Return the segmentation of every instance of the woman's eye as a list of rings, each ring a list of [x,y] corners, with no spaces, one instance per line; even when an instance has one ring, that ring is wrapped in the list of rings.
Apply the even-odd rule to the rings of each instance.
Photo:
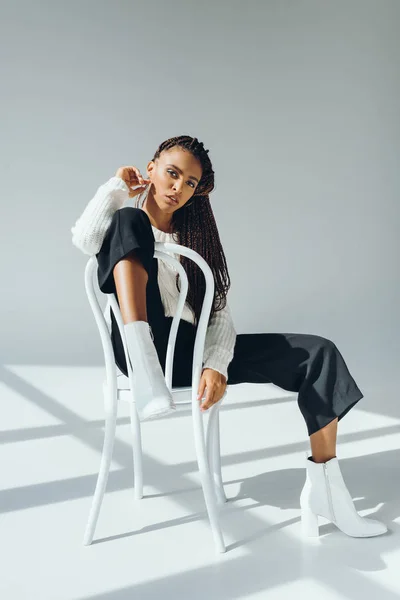
[[[174,175],[176,175],[178,174],[174,171],[170,169],[168,169],[167,172]],[[192,188],[195,188],[195,184],[191,181],[188,182],[190,183]]]

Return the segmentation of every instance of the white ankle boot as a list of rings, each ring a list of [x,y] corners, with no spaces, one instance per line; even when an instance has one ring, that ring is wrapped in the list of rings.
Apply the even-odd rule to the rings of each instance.
[[[343,479],[338,461],[336,457],[324,463],[316,463],[306,458],[306,481],[300,496],[302,526],[303,534],[309,537],[319,537],[318,515],[324,517],[333,523],[342,531],[350,537],[369,537],[381,535],[387,531],[387,527],[378,521],[373,519],[361,517],[356,510],[349,492]]]
[[[166,384],[165,377],[162,370],[154,344],[151,337],[149,324],[145,321],[136,321],[124,325],[124,329],[128,352],[132,366],[134,385],[133,393],[140,421],[148,420],[154,417],[171,413],[176,409],[171,393]]]

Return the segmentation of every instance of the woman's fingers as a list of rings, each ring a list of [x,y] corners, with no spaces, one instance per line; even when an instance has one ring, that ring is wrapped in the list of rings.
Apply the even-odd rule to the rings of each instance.
[[[134,188],[133,190],[130,186],[129,194],[129,197],[133,197],[143,192],[146,186],[147,185],[141,185]]]
[[[220,398],[217,392],[213,390],[207,390],[205,402],[200,407],[202,412],[209,409],[212,406],[217,403],[220,399]]]
[[[129,189],[128,194],[131,198],[139,194],[144,190],[145,186],[152,182],[151,180],[143,177],[141,174],[139,169],[133,165],[126,165],[117,169],[116,176],[121,178],[125,182]]]
[[[132,166],[131,179],[133,181],[132,185],[141,185],[144,183],[143,180],[142,176],[138,168]]]
[[[140,171],[138,168],[134,167],[132,167],[136,176],[136,178],[138,182],[139,185],[146,185],[147,183],[151,183],[149,179],[145,179],[140,172]]]
[[[144,190],[145,186],[149,184],[151,180],[143,178],[141,174],[139,169],[133,166],[127,168],[129,175],[129,186],[130,190],[129,193],[129,197],[133,197],[139,194]]]
[[[117,172],[119,176],[123,175],[123,178],[129,181],[130,186],[145,185],[150,183],[150,179],[144,178],[140,172],[138,168],[132,165],[128,165],[120,168]]]

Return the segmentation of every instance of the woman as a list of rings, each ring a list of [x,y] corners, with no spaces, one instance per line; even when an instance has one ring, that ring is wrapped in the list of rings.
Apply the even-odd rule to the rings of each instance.
[[[214,186],[214,173],[208,152],[197,138],[179,136],[162,142],[148,166],[146,179],[135,166],[121,167],[107,183],[100,187],[73,228],[73,243],[85,253],[97,255],[99,287],[103,292],[115,294],[121,310],[129,358],[136,368],[137,406],[141,420],[172,411],[175,407],[164,378],[167,339],[179,294],[179,284],[175,269],[154,258],[154,241],[172,241],[191,248],[203,256],[213,272],[215,283],[215,297],[206,337],[203,367],[198,393],[199,401],[206,394],[200,410],[206,410],[221,399],[227,386],[243,382],[262,383],[271,382],[286,390],[298,393],[298,404],[308,430],[312,455],[306,459],[306,479],[300,499],[303,528],[306,535],[318,535],[318,515],[326,518],[351,537],[367,537],[381,535],[387,531],[386,526],[376,520],[363,518],[357,513],[342,476],[336,454],[337,422],[364,396],[351,376],[340,352],[331,340],[315,335],[287,333],[236,334],[227,302],[230,278],[209,198]],[[188,276],[189,291],[177,338],[173,374],[173,385],[190,385],[194,339],[205,290],[204,276],[193,262],[182,257],[181,262]],[[111,314],[112,339],[117,367],[126,374],[126,364],[121,340],[115,320]],[[135,206],[129,206],[130,198],[135,198]]]

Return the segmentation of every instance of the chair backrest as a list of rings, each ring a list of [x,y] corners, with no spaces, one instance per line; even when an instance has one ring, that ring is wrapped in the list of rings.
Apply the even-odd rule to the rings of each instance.
[[[182,255],[194,261],[202,271],[205,277],[206,290],[196,334],[193,357],[192,380],[192,385],[198,387],[201,375],[206,332],[214,297],[214,280],[211,269],[203,258],[195,251],[175,243],[163,242],[155,242],[154,257],[171,264],[179,273],[181,286],[177,310],[172,321],[168,342],[165,369],[165,377],[168,388],[172,391],[172,370],[176,339],[179,325],[188,292],[188,282],[186,273],[180,262],[174,257],[169,254]],[[106,295],[107,302],[114,314],[120,333],[124,349],[129,378],[131,381],[132,375],[131,364],[128,354],[122,317],[117,301],[114,294],[103,294],[99,289],[97,277],[97,258],[93,255],[87,262],[85,273],[85,289],[100,335],[104,355],[107,381],[108,385],[117,386],[115,359],[109,329],[98,298]]]

